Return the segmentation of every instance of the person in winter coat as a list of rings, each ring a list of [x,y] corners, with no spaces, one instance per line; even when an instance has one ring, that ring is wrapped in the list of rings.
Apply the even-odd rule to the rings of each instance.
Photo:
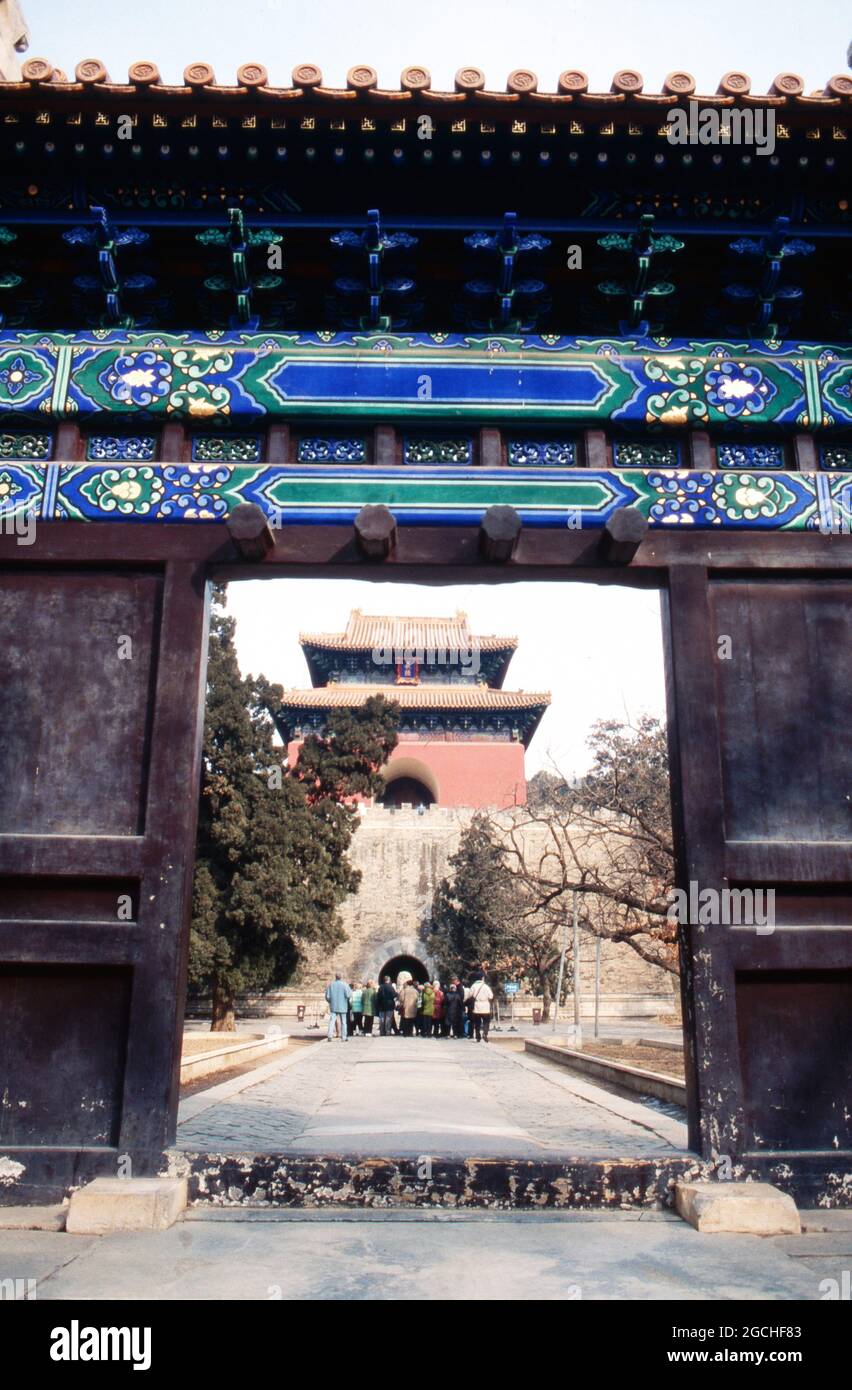
[[[413,980],[409,979],[404,983],[400,992],[400,1004],[402,1033],[406,1038],[413,1035],[417,1019],[419,1000],[419,992]]]
[[[329,1016],[327,1040],[331,1042],[334,1036],[335,1024],[339,1023],[341,1040],[348,1041],[347,1024],[347,1018],[351,993],[350,987],[342,978],[340,972],[336,972],[335,979],[326,987],[325,998],[329,1007]]]
[[[444,1002],[445,996],[439,981],[435,980],[433,984],[435,1004],[434,1003],[433,1024],[433,1036],[439,1038],[446,1035],[446,1025],[444,1019]]]
[[[354,1033],[361,1031],[362,1018],[362,1006],[363,986],[350,982],[351,997],[350,998],[350,1024],[351,1032]]]
[[[394,1029],[394,1012],[397,1001],[397,992],[393,985],[389,976],[385,976],[377,992],[376,1003],[379,1020],[380,1036],[388,1036]]]
[[[471,985],[468,995],[468,1001],[476,1042],[483,1040],[487,1043],[493,997],[493,992],[487,984],[484,977],[480,975]]]
[[[362,999],[362,1029],[365,1035],[372,1036],[373,1025],[376,1008],[376,1001],[377,993],[374,981],[367,981],[363,988]]]
[[[464,1033],[464,991],[459,980],[454,978],[444,997],[444,1010],[446,1023],[454,1038],[462,1038]]]
[[[435,993],[433,985],[428,982],[422,988],[420,1003],[420,1033],[422,1037],[430,1036],[433,1026],[435,1003]]]

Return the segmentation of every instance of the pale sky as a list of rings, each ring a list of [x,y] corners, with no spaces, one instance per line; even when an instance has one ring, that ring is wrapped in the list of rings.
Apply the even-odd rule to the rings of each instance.
[[[156,0],[112,5],[96,0],[22,0],[31,33],[30,56],[46,57],[71,75],[77,62],[90,56],[102,59],[115,80],[125,80],[129,63],[143,59],[156,62],[165,81],[179,81],[184,67],[193,60],[211,62],[220,82],[234,82],[237,66],[250,60],[264,63],[274,83],[287,86],[293,66],[310,61],[320,65],[327,85],[344,85],[346,70],[359,63],[376,67],[381,84],[397,86],[401,68],[416,63],[429,67],[435,88],[451,89],[456,69],[470,64],[483,69],[491,87],[502,90],[511,69],[528,66],[537,72],[542,90],[554,90],[559,71],[576,67],[588,72],[593,90],[608,90],[614,71],[627,67],[641,70],[648,90],[658,91],[667,72],[684,68],[694,74],[700,91],[714,90],[725,70],[745,70],[753,77],[753,91],[764,91],[777,73],[791,70],[802,74],[810,91],[846,68],[846,52],[852,33],[852,13],[843,0],[760,0],[726,6],[698,0],[435,0],[190,0]]]
[[[435,88],[451,89],[455,69],[472,64],[485,70],[488,86],[500,90],[513,67],[530,67],[538,74],[541,90],[554,90],[560,70],[579,67],[588,73],[593,90],[607,90],[616,69],[639,68],[649,91],[659,91],[667,71],[685,68],[696,76],[699,91],[712,91],[729,68],[747,71],[755,91],[765,91],[777,72],[802,73],[809,91],[845,69],[852,17],[842,0],[757,0],[728,8],[698,0],[407,0],[238,0],[144,0],[143,4],[105,5],[102,0],[23,0],[32,38],[28,56],[44,56],[71,75],[81,58],[100,57],[115,80],[124,80],[131,61],[156,61],[165,81],[179,81],[188,62],[209,61],[220,82],[232,82],[241,62],[262,61],[275,84],[286,85],[297,62],[317,63],[327,85],[344,85],[347,68],[365,63],[377,68],[381,85],[396,87],[402,67],[416,63],[429,67]],[[553,692],[554,703],[535,737],[528,759],[528,775],[553,759],[569,775],[587,766],[584,744],[588,727],[597,717],[635,718],[641,712],[663,713],[664,702],[658,597],[655,593],[576,585],[511,585],[432,589],[344,580],[249,582],[231,586],[231,609],[238,618],[238,649],[242,668],[292,686],[308,683],[297,639],[299,629],[341,630],[353,605],[370,612],[448,613],[464,607],[476,632],[517,634],[521,641],[506,686]]]

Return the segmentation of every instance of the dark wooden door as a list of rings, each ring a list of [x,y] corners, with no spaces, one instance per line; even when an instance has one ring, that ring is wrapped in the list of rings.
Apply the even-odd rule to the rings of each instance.
[[[135,1175],[156,1171],[174,1133],[185,972],[186,933],[198,784],[206,612],[204,568],[190,562],[122,563],[124,528],[112,528],[112,545],[100,528],[74,528],[66,553],[81,539],[110,559],[85,564],[86,544],[76,546],[81,563],[27,561],[4,540],[6,565],[0,571],[0,640],[2,644],[2,767],[0,790],[0,1149],[7,1162],[5,1201],[47,1195],[85,1177],[128,1171],[127,1155]]]
[[[673,782],[681,887],[775,891],[774,921],[757,928],[736,921],[691,925],[685,935],[684,999],[688,1014],[688,1082],[692,1100],[692,1143],[704,1153],[743,1159],[743,1167],[783,1180],[794,1167],[813,1178],[814,1190],[840,1195],[852,1147],[852,578],[828,571],[810,573],[710,571],[697,563],[671,568],[668,595],[668,671]]]

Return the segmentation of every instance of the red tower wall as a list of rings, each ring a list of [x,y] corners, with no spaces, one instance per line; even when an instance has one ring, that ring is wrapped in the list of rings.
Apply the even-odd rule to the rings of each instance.
[[[419,778],[432,792],[438,806],[475,808],[494,807],[501,809],[526,803],[526,785],[523,744],[476,741],[401,741],[391,754],[389,769],[391,780],[395,772]],[[301,741],[292,741],[288,747],[288,759],[291,765],[297,756]]]

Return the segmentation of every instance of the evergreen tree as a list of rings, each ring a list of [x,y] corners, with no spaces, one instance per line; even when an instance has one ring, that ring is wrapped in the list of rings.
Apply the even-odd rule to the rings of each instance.
[[[398,708],[377,697],[359,711],[334,711],[325,734],[310,737],[306,761],[288,769],[285,750],[274,745],[271,711],[280,700],[283,691],[263,678],[241,678],[234,643],[235,622],[222,611],[223,591],[217,589],[211,625],[197,847],[190,943],[189,980],[195,988],[210,990],[213,1001],[212,1030],[233,1030],[235,995],[246,990],[264,990],[287,982],[306,943],[319,943],[330,950],[344,939],[336,910],[347,894],[357,890],[360,877],[345,854],[357,824],[357,812],[341,799],[383,787],[379,770],[397,742]]]
[[[492,980],[512,968],[512,951],[515,923],[523,905],[523,897],[506,865],[504,852],[492,833],[485,815],[476,815],[462,836],[458,848],[449,860],[450,877],[443,878],[434,893],[427,946],[442,979],[469,972],[479,966],[486,967]]]

